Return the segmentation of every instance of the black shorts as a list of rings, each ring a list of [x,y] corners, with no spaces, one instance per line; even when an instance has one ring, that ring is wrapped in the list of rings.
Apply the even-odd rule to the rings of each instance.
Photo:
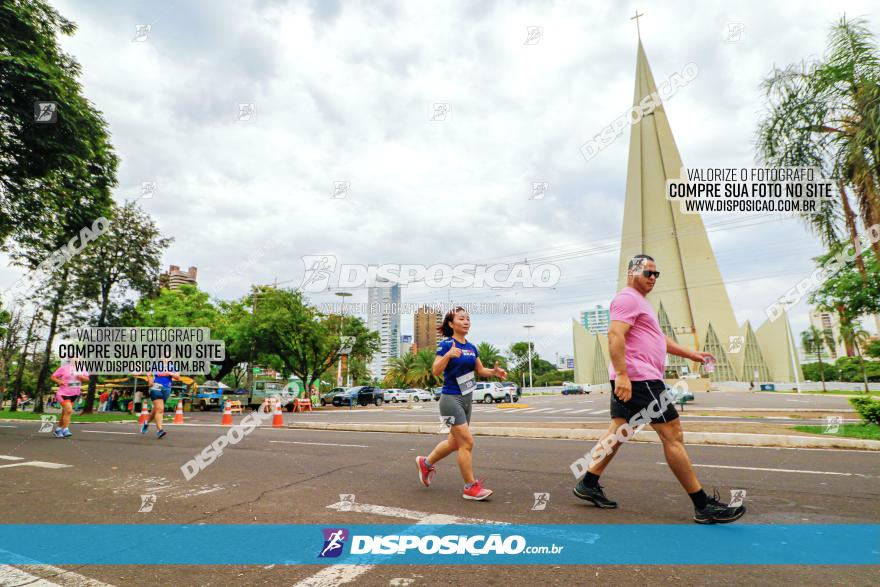
[[[680,417],[671,398],[667,396],[662,396],[666,390],[666,384],[661,380],[632,381],[632,395],[629,401],[623,403],[614,393],[615,381],[611,379],[611,399],[610,414],[612,418],[622,418],[630,422],[643,410],[645,414],[651,423],[663,423],[672,421]]]
[[[71,403],[75,403],[80,397],[79,393],[76,395],[62,395],[60,396],[61,400],[61,404],[69,400]]]

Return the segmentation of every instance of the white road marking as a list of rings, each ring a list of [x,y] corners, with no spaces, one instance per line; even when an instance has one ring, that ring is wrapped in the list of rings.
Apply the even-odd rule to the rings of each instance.
[[[40,564],[33,560],[3,549],[4,553],[9,554],[23,562],[17,568],[9,565],[0,564],[0,585],[19,585],[31,587],[113,587],[113,585],[101,582],[62,568],[50,565]]]
[[[11,425],[0,425],[0,427],[5,428],[17,428],[17,426]]]
[[[371,570],[375,565],[338,564],[326,567],[317,573],[297,583],[294,587],[329,587],[349,583],[353,581],[361,575]]]
[[[592,407],[590,408],[572,411],[571,413],[574,414],[582,413],[590,411],[594,409]]]
[[[533,413],[543,412],[553,410],[553,408],[539,408],[537,409],[533,409],[532,412]]]
[[[210,493],[222,490],[223,488],[222,486],[218,486],[212,488],[200,490],[191,490],[183,493],[181,497],[186,498]]]
[[[25,458],[16,456],[0,455],[0,459],[5,460],[16,461],[25,460],[23,459]]]
[[[720,465],[702,464],[694,464],[691,465],[697,467],[701,467],[725,469],[777,472],[788,473],[817,474],[843,476],[853,476],[871,478],[870,475],[856,473],[834,472],[807,470],[785,469],[753,467],[747,467]],[[666,462],[658,462],[654,463],[666,465]]]
[[[90,578],[65,569],[50,565],[22,565],[26,570],[50,575],[51,580],[55,582],[49,585],[58,585],[62,587],[114,587],[113,585]]]
[[[0,585],[27,585],[30,587],[45,587],[55,585],[36,576],[11,566],[5,565],[0,565]]]
[[[343,507],[348,511],[364,512],[394,517],[417,520],[416,525],[475,524],[507,525],[507,523],[476,519],[440,514],[433,514],[400,508],[346,502],[344,506],[339,502],[327,506],[329,510]],[[297,583],[293,587],[331,587],[351,582],[371,570],[377,565],[369,564],[357,565],[349,564],[340,564],[327,567]]]
[[[23,466],[27,466],[39,468],[52,469],[56,469],[72,467],[72,465],[61,464],[48,462],[38,461],[29,461],[27,462],[17,462],[12,464],[4,465],[0,465],[0,468],[6,468]]]
[[[135,432],[127,432],[109,431],[87,430],[82,430],[82,432],[93,433],[113,434],[128,435],[135,435],[140,434]]]
[[[611,410],[609,409],[600,409],[602,410],[598,410],[591,412],[593,415],[607,413]]]
[[[477,524],[508,525],[508,523],[481,519],[429,513],[395,507],[347,502],[336,502],[326,507],[330,509],[358,512],[422,521],[429,519],[435,524]]]
[[[347,447],[370,448],[366,445],[350,444],[320,443],[321,442],[311,442],[289,441],[277,441],[271,440],[270,443],[281,443],[292,444],[311,445],[330,446],[343,447]]]

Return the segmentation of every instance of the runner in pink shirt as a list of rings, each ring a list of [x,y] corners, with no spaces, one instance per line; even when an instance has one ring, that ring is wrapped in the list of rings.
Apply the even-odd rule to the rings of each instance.
[[[611,383],[610,427],[591,454],[593,460],[573,491],[576,496],[601,508],[616,509],[617,503],[606,496],[598,480],[620,448],[622,439],[628,440],[635,430],[649,423],[662,442],[667,464],[693,502],[695,522],[702,524],[729,523],[741,518],[745,512],[744,505],[732,506],[720,501],[719,495],[708,496],[697,479],[683,442],[683,433],[678,413],[668,394],[664,379],[666,353],[682,357],[701,364],[715,360],[711,353],[691,350],[678,344],[663,333],[655,311],[645,297],[653,290],[660,273],[653,258],[647,255],[636,255],[629,261],[627,271],[627,286],[619,292],[610,305],[610,326],[608,334],[608,348],[611,361],[609,372]]]
[[[59,385],[56,395],[56,399],[62,406],[61,418],[54,432],[55,437],[62,438],[68,438],[72,436],[69,427],[73,409],[73,404],[81,395],[82,384],[88,382],[89,374],[84,371],[76,371],[72,360],[67,360],[52,374],[51,380]]]

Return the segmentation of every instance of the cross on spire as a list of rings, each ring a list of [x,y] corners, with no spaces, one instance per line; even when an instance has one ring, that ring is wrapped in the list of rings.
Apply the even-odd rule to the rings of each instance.
[[[640,41],[640,34],[639,23],[638,19],[645,15],[642,13],[643,14],[638,13],[638,11],[636,8],[635,15],[635,16],[630,18],[630,20],[634,20],[636,21],[637,29],[637,33]]]

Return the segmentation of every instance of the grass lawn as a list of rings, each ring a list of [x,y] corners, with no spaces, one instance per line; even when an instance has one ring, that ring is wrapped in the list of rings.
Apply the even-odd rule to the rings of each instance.
[[[130,420],[138,420],[138,415],[120,412],[100,412],[87,415],[81,415],[75,412],[73,413],[73,422],[100,422]],[[19,411],[11,412],[7,410],[0,410],[0,419],[41,420],[41,416],[46,415],[53,415],[60,418],[60,413],[46,414],[38,414],[28,411]]]
[[[841,424],[839,431],[835,434],[828,434],[828,436],[847,437],[865,439],[880,440],[880,425],[860,423],[858,424]],[[822,434],[825,429],[825,425],[800,425],[793,428],[798,431],[818,434]]]

